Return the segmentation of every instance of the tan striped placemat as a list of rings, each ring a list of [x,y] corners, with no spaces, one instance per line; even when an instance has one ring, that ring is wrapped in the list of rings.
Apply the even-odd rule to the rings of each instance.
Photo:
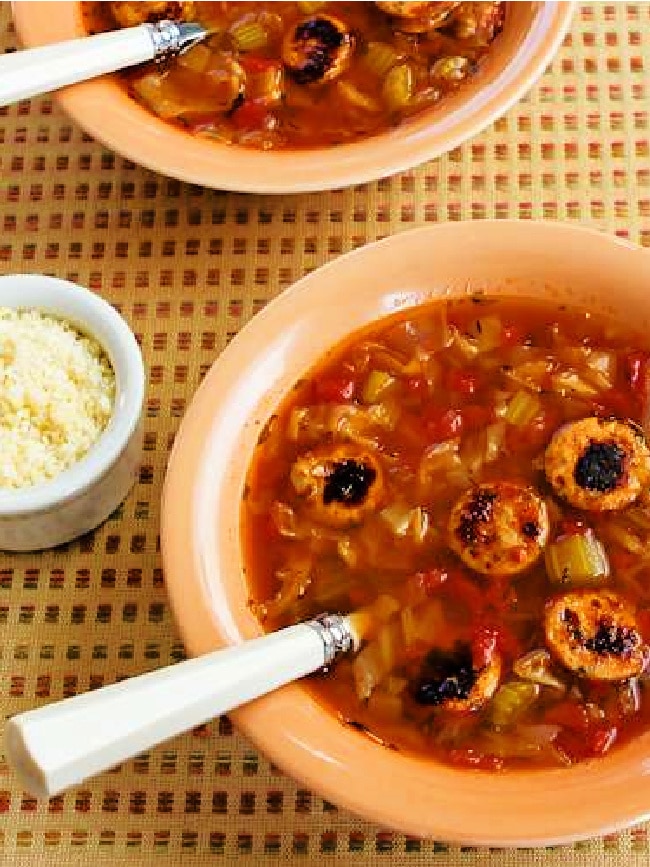
[[[580,6],[560,54],[533,92],[485,133],[440,160],[368,186],[336,192],[277,198],[229,194],[193,187],[148,172],[95,144],[46,97],[0,111],[0,273],[45,272],[87,284],[119,307],[140,337],[150,377],[140,480],[122,509],[94,534],[52,553],[0,557],[1,697],[4,716],[179,659],[184,654],[167,607],[158,543],[159,495],[167,458],[176,427],[203,373],[235,332],[272,297],[309,270],[358,245],[415,226],[442,221],[485,218],[556,219],[591,225],[650,246],[650,3],[611,3]],[[566,848],[530,851],[467,849],[445,843],[410,839],[358,820],[295,784],[267,763],[224,719],[202,728],[50,802],[38,802],[21,791],[4,762],[0,763],[0,864],[35,866],[97,862],[126,865],[248,863],[337,864],[462,865],[633,865],[650,863],[648,826]],[[0,6],[0,46],[15,46],[8,5]]]

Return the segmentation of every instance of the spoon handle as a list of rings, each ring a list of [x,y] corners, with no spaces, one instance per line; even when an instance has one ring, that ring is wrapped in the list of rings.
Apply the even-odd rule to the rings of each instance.
[[[0,57],[0,106],[6,105],[143,62],[174,55],[194,45],[207,34],[199,25],[165,21],[155,25],[146,24],[36,48],[17,51]]]
[[[5,745],[7,757],[25,788],[34,795],[49,797],[195,726],[319,669],[356,646],[356,639],[347,618],[325,615],[320,619],[289,627],[272,634],[123,681],[15,716],[6,724]]]

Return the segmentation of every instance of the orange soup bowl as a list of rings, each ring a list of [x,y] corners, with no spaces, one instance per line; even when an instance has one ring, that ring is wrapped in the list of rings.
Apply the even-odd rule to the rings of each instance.
[[[115,76],[108,76],[65,89],[58,94],[59,103],[89,134],[129,159],[168,176],[212,188],[261,193],[294,193],[339,188],[369,181],[404,170],[445,153],[482,130],[520,99],[540,76],[562,42],[571,20],[573,4],[565,2],[509,2],[504,29],[491,47],[478,73],[453,95],[391,131],[354,143],[319,149],[264,151],[229,145],[191,135],[159,119],[129,97]],[[55,15],[49,2],[14,2],[13,7],[14,23],[25,48],[84,36],[79,2],[57,2]]]
[[[562,224],[484,221],[440,225],[399,234],[341,257],[299,281],[260,312],[229,345],[210,370],[186,414],[173,447],[163,495],[162,544],[168,593],[189,654],[196,655],[261,635],[262,630],[249,608],[240,525],[240,509],[246,475],[261,430],[293,385],[349,333],[385,315],[435,298],[464,296],[479,289],[491,295],[545,298],[576,304],[609,314],[638,328],[650,328],[650,252],[610,236]],[[279,768],[328,799],[368,819],[411,834],[489,846],[558,844],[612,831],[650,817],[650,735],[641,736],[597,760],[554,770],[488,772],[459,769],[395,752],[342,724],[301,685],[294,683],[233,713],[235,723]]]

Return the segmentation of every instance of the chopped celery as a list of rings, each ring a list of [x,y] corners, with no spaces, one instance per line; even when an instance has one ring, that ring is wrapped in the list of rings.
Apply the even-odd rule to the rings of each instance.
[[[179,56],[176,62],[179,66],[190,70],[194,72],[201,73],[206,70],[212,58],[212,53],[207,46],[199,44],[195,46],[190,50]]]
[[[264,27],[257,21],[241,21],[234,23],[230,29],[230,34],[237,49],[241,51],[249,51],[264,48],[268,42],[268,34]]]
[[[528,391],[519,390],[512,398],[508,404],[504,418],[506,422],[514,426],[523,427],[529,424],[539,413],[541,409],[541,403],[537,395]]]
[[[545,561],[547,574],[552,584],[570,585],[600,583],[609,576],[610,571],[608,558],[605,549],[593,532],[589,530],[585,533],[562,537],[547,546],[545,550]]]
[[[470,67],[468,58],[460,56],[451,56],[438,59],[433,65],[430,72],[430,76],[433,80],[438,79],[445,81],[461,81],[467,74]]]
[[[411,65],[406,63],[400,63],[389,70],[384,79],[382,94],[385,101],[389,109],[393,111],[402,109],[407,106],[411,99],[413,94],[415,83],[415,77],[413,69]]]
[[[396,379],[388,373],[382,370],[372,370],[369,374],[364,386],[362,396],[365,403],[373,404],[381,400],[392,388],[396,384]]]
[[[339,92],[349,104],[355,107],[368,112],[375,113],[381,111],[381,105],[371,96],[358,89],[355,85],[346,81],[338,81],[337,88]]]
[[[520,678],[542,685],[565,691],[566,685],[557,677],[553,674],[551,656],[547,650],[543,649],[535,649],[518,658],[513,664],[513,671]]]
[[[374,42],[370,41],[368,44],[366,53],[363,58],[366,66],[376,75],[381,79],[384,79],[390,69],[400,60],[400,56],[391,45],[381,42]]]
[[[517,722],[535,701],[539,694],[539,686],[529,681],[510,681],[500,686],[493,697],[489,707],[488,718],[491,724],[498,728],[507,727]]]

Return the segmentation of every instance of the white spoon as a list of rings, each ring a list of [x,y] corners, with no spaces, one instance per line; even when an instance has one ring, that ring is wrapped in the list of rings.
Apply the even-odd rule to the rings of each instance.
[[[199,24],[162,21],[156,24],[145,24],[73,40],[15,52],[0,56],[0,107],[124,68],[152,60],[166,60],[188,50],[210,34]]]
[[[331,664],[339,656],[359,648],[362,617],[357,623],[353,616],[328,615],[228,648],[20,714],[7,721],[5,733],[5,750],[7,758],[25,789],[37,797],[50,797],[155,745]]]

